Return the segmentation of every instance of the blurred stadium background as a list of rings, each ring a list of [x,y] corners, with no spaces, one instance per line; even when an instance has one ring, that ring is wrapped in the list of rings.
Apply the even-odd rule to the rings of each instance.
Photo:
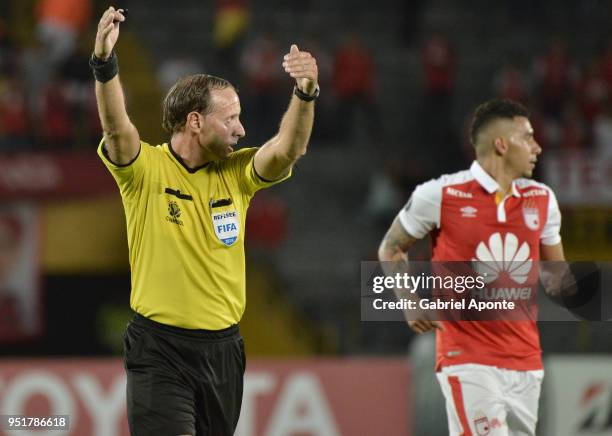
[[[562,235],[569,260],[611,260],[612,249],[612,1],[499,0],[330,1],[230,0],[127,0],[113,4],[131,10],[117,48],[130,113],[144,140],[155,144],[168,141],[160,126],[162,96],[179,76],[202,71],[229,78],[239,88],[247,134],[243,145],[258,145],[275,131],[293,86],[280,67],[281,58],[293,41],[318,59],[322,91],[311,146],[289,182],[257,195],[251,206],[247,227],[248,305],[241,327],[250,360],[239,435],[393,435],[438,436],[446,433],[443,403],[433,372],[433,336],[415,338],[403,324],[360,322],[359,261],[373,260],[383,233],[416,184],[439,174],[465,168],[473,158],[466,134],[469,114],[478,103],[495,95],[523,101],[532,111],[536,134],[544,150],[536,176],[556,189],[563,213]],[[0,414],[70,414],[72,435],[127,435],[120,356],[123,328],[129,318],[129,275],[124,217],[118,191],[95,154],[100,135],[91,75],[87,66],[99,15],[110,4],[97,0],[1,0],[0,9]],[[612,435],[612,329],[606,322],[549,322],[540,325],[547,368],[539,435]],[[413,258],[427,259],[427,242],[415,247]]]

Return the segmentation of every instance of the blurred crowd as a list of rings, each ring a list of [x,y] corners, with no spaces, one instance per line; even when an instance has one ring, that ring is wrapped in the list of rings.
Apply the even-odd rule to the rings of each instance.
[[[92,0],[38,0],[34,10],[34,29],[29,38],[17,37],[16,26],[0,16],[0,151],[90,147],[100,136],[100,125],[97,117],[93,84],[87,65],[95,26]],[[157,78],[163,93],[180,77],[204,71],[226,76],[236,83],[246,104],[251,110],[245,111],[250,143],[258,143],[270,137],[276,129],[279,117],[287,103],[287,92],[292,83],[279,66],[286,50],[273,31],[249,32],[248,2],[244,0],[217,0],[214,25],[210,42],[214,55],[211,59],[201,60],[196,53],[183,53],[178,49],[159,63]],[[378,138],[383,127],[376,97],[375,64],[373,55],[355,33],[347,32],[334,50],[313,38],[301,47],[313,52],[318,60],[321,85],[327,97],[321,100],[315,138],[324,140],[348,142],[355,113],[361,113],[369,120],[363,124],[371,138]]]
[[[0,150],[71,148],[95,142],[100,133],[91,78],[86,64],[91,44],[83,38],[93,36],[94,21],[91,0],[38,0],[35,10],[35,30],[33,38],[25,41],[18,39],[6,20],[0,19]],[[546,51],[527,59],[517,56],[510,57],[491,79],[494,95],[524,102],[534,112],[533,120],[542,146],[549,148],[574,149],[593,148],[607,151],[606,145],[612,137],[612,42],[587,58],[576,59],[561,39],[554,39]],[[286,103],[287,86],[290,82],[279,67],[279,61],[286,50],[273,30],[254,31],[249,28],[249,6],[247,0],[219,0],[216,5],[216,19],[210,42],[216,56],[203,62],[196,54],[182,53],[163,59],[156,76],[164,93],[179,77],[211,68],[235,81],[250,111],[245,111],[250,141],[263,141],[274,132],[279,115]],[[385,136],[384,112],[393,110],[380,100],[376,57],[367,42],[355,32],[346,31],[331,45],[312,37],[304,41],[304,47],[314,53],[318,61],[321,86],[325,91],[320,102],[314,139],[332,142],[351,142],[356,136],[377,142]],[[420,140],[435,150],[467,136],[453,128],[451,117],[457,85],[457,69],[461,59],[447,38],[436,33],[423,37],[420,52],[422,102],[419,106]]]
[[[570,153],[586,149],[603,157],[612,154],[612,40],[606,42],[599,51],[592,53],[579,53],[580,58],[570,51],[562,38],[552,38],[545,50],[530,56],[520,55],[509,56],[489,79],[487,98],[506,98],[521,102],[530,110],[536,138],[545,152],[556,150]],[[386,223],[393,217],[416,185],[443,172],[456,171],[468,166],[474,155],[468,133],[472,113],[462,112],[463,121],[459,129],[454,127],[452,110],[457,106],[457,72],[461,57],[448,38],[435,33],[423,39],[420,52],[420,62],[422,70],[421,101],[419,105],[417,141],[422,150],[410,150],[411,155],[400,164],[390,159],[383,170],[374,174],[371,179],[367,212],[376,221]],[[425,159],[424,153],[437,159]]]
[[[508,56],[505,62],[493,75],[490,82],[491,91],[489,97],[506,98],[521,102],[529,108],[538,143],[546,150],[574,150],[587,149],[607,152],[612,139],[612,40],[608,41],[600,51],[578,58],[570,51],[562,38],[553,38],[545,50],[525,59],[520,55]],[[424,42],[421,59],[424,76],[424,119],[442,120],[442,126],[453,126],[450,116],[456,85],[456,58],[461,54],[455,53],[449,40],[435,33]],[[427,142],[437,147],[440,141],[448,147],[449,136],[443,134],[444,127],[424,124],[430,135]],[[464,132],[459,132],[465,147],[464,153],[466,160],[473,157],[467,134],[471,116],[468,112],[464,124]]]
[[[386,70],[380,69],[384,54],[375,50],[372,37],[357,32],[347,26],[334,30],[332,41],[310,34],[298,40],[301,48],[312,52],[317,59],[322,97],[319,101],[313,137],[318,149],[331,145],[362,143],[371,151],[381,144],[390,147],[389,158],[383,157],[371,174],[366,213],[376,221],[387,222],[417,183],[442,172],[456,170],[468,164],[474,155],[467,134],[471,114],[465,110],[465,101],[459,98],[465,80],[477,80],[460,74],[466,56],[442,33],[415,30],[419,27],[411,24],[411,32],[395,36],[395,46],[387,49],[404,57],[416,55],[411,67],[421,71],[406,71],[407,62],[384,63]],[[100,6],[93,0],[33,0],[36,4],[33,13],[31,38],[17,37],[17,22],[9,27],[7,5],[0,17],[0,152],[84,148],[91,149],[98,141],[101,134],[92,79],[87,64]],[[537,139],[545,150],[592,150],[604,155],[612,153],[612,41],[611,39],[594,52],[570,50],[563,38],[555,37],[542,49],[509,54],[492,69],[488,59],[482,56],[480,71],[490,70],[482,94],[521,101],[531,110]],[[256,26],[249,0],[217,0],[213,6],[213,19],[207,54],[169,43],[173,52],[158,59],[155,74],[161,93],[165,93],[181,76],[205,71],[224,76],[236,84],[243,102],[243,120],[247,130],[246,145],[259,145],[275,133],[281,115],[286,106],[292,82],[279,65],[287,49],[285,35],[275,26]],[[388,77],[409,77],[411,81],[409,94],[402,95],[403,101],[417,101],[412,106],[396,107],[400,100],[390,101]],[[399,111],[406,125],[389,122]],[[396,89],[398,95],[406,92],[407,87]],[[457,122],[456,111],[459,107],[462,118]]]
[[[563,39],[554,39],[547,50],[535,58],[531,70],[525,71],[515,64],[509,63],[500,70],[494,79],[495,90],[498,96],[515,99],[526,104],[534,114],[533,119],[540,143],[547,149],[577,150],[588,149],[606,152],[612,142],[612,41],[611,39],[599,53],[594,53],[583,60],[577,59],[570,53]]]
[[[95,97],[89,73],[86,68],[88,53],[81,49],[81,36],[90,29],[92,6],[90,0],[39,0],[35,6],[34,15],[35,28],[30,38],[19,38],[17,34],[18,24],[0,18],[0,151],[19,151],[33,149],[47,149],[70,148],[87,143],[99,135],[100,129],[95,106]]]

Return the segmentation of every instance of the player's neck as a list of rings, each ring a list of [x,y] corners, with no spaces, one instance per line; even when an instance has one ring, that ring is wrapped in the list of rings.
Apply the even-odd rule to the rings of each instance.
[[[187,137],[187,135],[183,133],[173,134],[169,145],[173,151],[182,161],[188,168],[197,168],[202,166],[209,162],[215,160],[205,152],[199,145],[196,137]]]
[[[504,194],[510,191],[512,184],[516,177],[508,171],[506,167],[502,161],[493,157],[489,158],[482,158],[478,159],[478,162],[485,172],[486,172],[498,183],[500,192]]]

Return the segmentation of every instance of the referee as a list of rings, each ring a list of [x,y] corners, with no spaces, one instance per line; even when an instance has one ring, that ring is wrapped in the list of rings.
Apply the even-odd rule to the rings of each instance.
[[[297,81],[290,102],[276,135],[259,148],[234,149],[245,131],[240,121],[240,102],[234,87],[224,79],[204,74],[185,77],[173,86],[163,101],[163,127],[170,135],[169,142],[154,146],[142,141],[126,112],[124,96],[118,74],[118,59],[113,49],[119,35],[120,23],[126,20],[125,11],[109,7],[99,21],[94,50],[90,63],[96,80],[95,89],[104,136],[98,148],[98,154],[118,184],[126,215],[132,288],[129,305],[137,313],[128,325],[124,338],[128,420],[132,435],[201,435],[220,436],[233,434],[238,421],[242,399],[245,356],[238,325],[245,308],[245,274],[244,231],[247,206],[256,191],[287,179],[293,165],[306,151],[314,120],[314,101],[318,95],[316,60],[308,53],[299,51],[294,44],[282,62],[284,70]]]

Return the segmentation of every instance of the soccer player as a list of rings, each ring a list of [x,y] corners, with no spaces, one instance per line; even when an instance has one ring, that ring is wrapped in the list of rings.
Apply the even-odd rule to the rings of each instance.
[[[541,149],[535,139],[527,110],[519,104],[508,100],[493,100],[480,105],[473,116],[470,135],[477,157],[469,169],[428,181],[417,187],[386,233],[379,249],[379,259],[383,261],[408,262],[406,251],[417,240],[431,233],[433,261],[493,260],[508,267],[517,253],[529,260],[564,261],[564,254],[559,232],[561,217],[555,195],[548,186],[530,179]],[[416,333],[436,330],[436,371],[446,402],[450,435],[535,435],[538,403],[543,372],[539,335],[535,321],[436,321],[423,318],[407,322]]]
[[[300,51],[294,44],[282,62],[285,71],[297,82],[277,134],[259,148],[234,149],[245,131],[240,121],[240,102],[234,87],[224,79],[203,74],[183,78],[171,88],[163,102],[163,126],[171,136],[168,142],[154,147],[143,141],[126,113],[124,96],[118,74],[118,61],[113,49],[118,38],[120,25],[126,18],[122,11],[109,7],[99,21],[94,50],[90,63],[94,73],[98,108],[104,135],[97,152],[118,184],[126,215],[132,282],[130,305],[137,315],[129,324],[124,337],[128,420],[132,435],[233,435],[241,409],[245,355],[238,325],[245,308],[245,275],[244,230],[247,207],[255,192],[289,178],[294,163],[306,152],[314,118],[314,101],[318,94],[316,61],[309,53]]]

